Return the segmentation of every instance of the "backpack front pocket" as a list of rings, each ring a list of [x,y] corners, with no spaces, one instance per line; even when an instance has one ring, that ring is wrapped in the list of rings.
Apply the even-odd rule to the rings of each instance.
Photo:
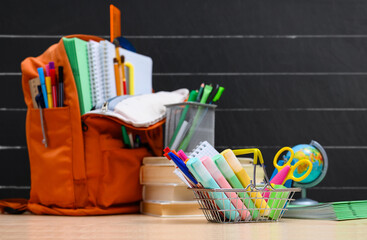
[[[42,109],[43,115],[44,131],[47,137],[47,148],[42,141],[43,137],[40,113],[40,109],[29,109],[27,117],[27,142],[30,160],[31,176],[31,184],[30,203],[41,203],[45,205],[67,208],[73,208],[75,205],[74,182],[73,184],[72,145],[73,141],[72,134],[72,128],[69,107],[54,108]]]

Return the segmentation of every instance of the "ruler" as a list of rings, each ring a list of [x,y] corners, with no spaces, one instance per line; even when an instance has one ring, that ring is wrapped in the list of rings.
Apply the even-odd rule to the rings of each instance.
[[[28,81],[30,89],[31,96],[33,104],[34,109],[35,108],[38,108],[37,102],[36,102],[35,98],[38,94],[39,93],[38,90],[37,86],[40,85],[40,79],[38,78],[34,78]]]

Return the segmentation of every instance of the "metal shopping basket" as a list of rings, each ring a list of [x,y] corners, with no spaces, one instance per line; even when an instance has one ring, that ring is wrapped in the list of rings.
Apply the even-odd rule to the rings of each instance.
[[[232,150],[237,155],[245,154],[249,151],[254,154],[254,168],[253,179],[249,185],[244,189],[223,189],[210,189],[195,187],[190,189],[194,192],[195,198],[198,202],[203,213],[209,222],[222,223],[258,222],[270,222],[277,221],[282,218],[283,215],[289,202],[294,200],[293,197],[296,192],[300,192],[301,188],[286,188],[282,186],[270,184],[266,173],[264,164],[260,150],[256,149],[244,149],[247,151],[241,150]],[[261,185],[256,185],[256,169],[257,157],[260,161],[260,165],[262,165],[265,177],[265,183]]]

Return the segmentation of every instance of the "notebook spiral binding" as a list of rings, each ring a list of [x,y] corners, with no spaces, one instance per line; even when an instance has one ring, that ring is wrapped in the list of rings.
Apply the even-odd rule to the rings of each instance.
[[[100,49],[101,53],[100,53],[102,64],[103,80],[104,88],[103,86],[104,92],[104,97],[105,97],[104,101],[113,97],[116,96],[116,88],[114,72],[113,60],[115,57],[115,48],[113,44],[106,40],[100,42]]]
[[[193,149],[189,155],[189,158],[199,158],[206,156],[212,157],[220,153],[207,141],[202,141]]]
[[[89,68],[89,72],[91,84],[92,103],[94,107],[98,103],[103,102],[105,99],[105,95],[103,91],[103,81],[102,68],[102,64],[100,56],[100,47],[99,43],[92,40],[90,40],[87,45],[88,54]]]

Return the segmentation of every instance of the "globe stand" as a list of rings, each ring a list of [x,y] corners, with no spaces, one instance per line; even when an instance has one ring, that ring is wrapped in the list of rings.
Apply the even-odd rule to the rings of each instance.
[[[319,150],[323,158],[324,162],[323,170],[319,177],[317,178],[312,182],[308,183],[294,182],[294,187],[296,187],[301,188],[302,192],[301,193],[301,198],[296,200],[291,203],[293,205],[314,205],[318,204],[318,202],[314,200],[310,199],[306,197],[306,189],[309,188],[313,187],[317,185],[322,181],[325,176],[327,172],[328,166],[328,158],[326,152],[322,146],[317,142],[313,140],[312,140],[310,144],[308,144],[312,146]]]
[[[306,188],[301,188],[302,192],[301,190],[301,198],[296,200],[291,203],[293,205],[317,205],[318,203],[317,201],[310,199],[306,197]]]

